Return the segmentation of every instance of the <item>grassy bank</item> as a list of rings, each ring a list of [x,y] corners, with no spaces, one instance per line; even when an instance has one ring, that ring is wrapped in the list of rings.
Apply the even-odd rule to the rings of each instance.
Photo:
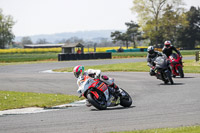
[[[38,61],[53,60],[55,61],[56,60],[57,62],[58,58],[58,53],[27,53],[23,54],[19,53],[17,54],[0,54],[0,62],[3,63],[19,62],[23,62]]]
[[[25,62],[42,61],[57,61],[58,59],[58,52],[45,52],[43,53],[14,53],[0,54],[0,63],[4,63],[21,62]],[[145,57],[147,56],[147,52],[129,52],[125,53],[126,52],[122,53],[112,53],[112,58],[126,58],[141,57]],[[195,50],[184,50],[180,53],[184,56],[188,55],[193,56],[195,55]]]
[[[37,93],[23,92],[5,91],[0,91],[0,110],[14,109],[17,108],[34,107],[49,107],[57,105],[70,103],[76,101],[81,99],[77,96],[70,95],[54,94],[47,94]]]
[[[125,53],[121,52],[123,53],[112,53],[112,58],[125,58],[140,57],[146,57],[147,56],[147,52],[126,52],[128,53],[124,52]],[[180,51],[183,56],[195,56],[195,54],[196,50],[182,50]]]
[[[132,131],[116,132],[110,132],[113,133],[200,133],[200,126],[188,126],[190,127],[186,127],[170,128],[164,128],[156,129],[140,130]]]
[[[149,67],[148,67],[146,62],[138,62],[134,63],[128,63],[112,64],[103,65],[89,66],[85,66],[86,71],[88,69],[99,69],[104,72],[109,71],[125,71],[123,72],[127,71],[142,72],[147,72],[149,71]],[[184,68],[183,68],[185,73],[200,73],[200,62],[196,62],[193,60],[184,60]],[[71,68],[67,68],[57,69],[53,71],[62,72],[72,72],[73,70],[72,66]]]

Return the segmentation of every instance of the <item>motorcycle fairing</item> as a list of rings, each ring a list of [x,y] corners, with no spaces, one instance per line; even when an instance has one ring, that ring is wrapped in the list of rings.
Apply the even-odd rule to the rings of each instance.
[[[97,100],[99,98],[99,94],[95,91],[90,91],[90,93],[92,93],[96,98]]]
[[[109,98],[109,93],[107,85],[103,82],[101,81],[97,81],[95,82],[92,84],[91,84],[89,88],[95,88],[99,90],[104,93],[104,94],[106,98],[107,101]],[[96,99],[98,97],[97,95]],[[95,95],[95,94],[94,93],[94,95]]]
[[[78,93],[83,94],[87,91],[90,86],[95,82],[93,79],[89,78],[87,79],[85,79],[87,80],[80,84],[80,85],[77,91]]]
[[[179,73],[177,72],[178,70],[178,66],[181,66],[182,67],[181,63],[180,59],[181,61],[181,57],[177,54],[174,53],[169,56],[169,57],[171,64],[170,64],[172,68],[172,72],[175,76],[179,76]]]

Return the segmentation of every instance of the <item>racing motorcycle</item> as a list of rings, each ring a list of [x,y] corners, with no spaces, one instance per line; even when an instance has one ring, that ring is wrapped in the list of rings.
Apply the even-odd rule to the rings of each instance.
[[[173,77],[180,76],[182,78],[184,78],[183,65],[182,67],[181,57],[177,54],[174,53],[169,56],[170,63],[172,70]]]
[[[166,56],[167,55],[164,55],[156,57],[154,61],[155,65],[155,71],[157,79],[159,79],[163,81],[164,81],[165,85],[166,84],[169,82],[172,84],[174,84],[173,80],[171,76],[171,72],[169,66],[169,61]]]
[[[114,88],[111,87],[104,82],[98,79],[90,78],[92,77],[87,76],[85,80],[78,79],[77,83],[79,87],[77,91],[80,95],[80,97],[83,96],[88,100],[88,102],[96,108],[100,110],[104,110],[108,107],[112,107],[115,106],[120,105],[124,107],[130,107],[132,103],[132,99],[128,93],[124,90],[120,88],[120,94],[117,96],[116,96]]]

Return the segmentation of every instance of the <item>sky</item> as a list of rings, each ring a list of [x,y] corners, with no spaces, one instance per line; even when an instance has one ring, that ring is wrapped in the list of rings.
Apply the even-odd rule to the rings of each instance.
[[[11,15],[16,23],[13,27],[13,33],[17,36],[28,36],[42,34],[51,34],[67,32],[87,31],[96,30],[126,30],[125,22],[129,22],[132,20],[137,22],[136,14],[132,12],[130,8],[133,6],[132,0],[0,0],[0,7],[3,11],[3,15]],[[200,0],[183,0],[186,4],[186,8],[193,6],[200,6]]]

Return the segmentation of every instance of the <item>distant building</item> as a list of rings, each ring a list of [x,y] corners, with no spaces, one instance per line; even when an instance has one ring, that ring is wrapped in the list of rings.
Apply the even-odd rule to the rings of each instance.
[[[79,53],[84,53],[84,46],[80,43],[69,43],[71,44],[67,43],[66,44],[62,46],[62,53],[73,53],[73,54],[78,53],[81,54]],[[77,52],[76,50],[75,52],[75,48],[78,48]]]
[[[24,48],[56,48],[61,47],[65,44],[24,44]]]

